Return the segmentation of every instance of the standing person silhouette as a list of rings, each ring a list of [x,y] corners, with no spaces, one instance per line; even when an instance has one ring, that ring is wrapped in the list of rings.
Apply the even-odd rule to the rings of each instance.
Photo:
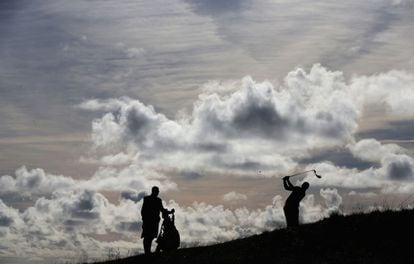
[[[151,248],[152,240],[157,237],[159,228],[160,212],[168,214],[173,212],[164,208],[162,204],[162,200],[158,196],[159,192],[159,188],[155,185],[152,189],[151,195],[144,197],[143,204],[141,210],[142,221],[143,221],[141,238],[143,238],[144,251],[147,256],[151,253]]]
[[[283,208],[286,219],[287,225],[287,227],[295,227],[299,225],[299,207],[300,201],[304,198],[306,194],[306,190],[310,187],[308,182],[304,182],[301,187],[297,186],[295,186],[290,182],[289,177],[290,176],[284,176],[283,179],[284,188],[289,191],[291,191],[291,193],[287,199],[284,208]]]

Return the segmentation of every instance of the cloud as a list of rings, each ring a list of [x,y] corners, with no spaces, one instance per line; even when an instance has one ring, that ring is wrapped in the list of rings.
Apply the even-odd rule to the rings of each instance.
[[[247,200],[247,195],[239,193],[233,191],[228,193],[227,192],[224,196],[223,194],[223,200],[226,202],[236,202],[240,201]]]
[[[210,175],[256,177],[272,177],[299,169],[316,169],[323,179],[308,175],[303,180],[310,182],[312,188],[321,187],[322,203],[316,202],[315,194],[309,194],[301,204],[301,222],[314,222],[340,210],[342,198],[338,190],[357,189],[388,193],[411,193],[414,189],[413,173],[414,163],[408,151],[399,145],[382,143],[373,138],[357,140],[358,127],[366,109],[380,99],[385,115],[401,115],[403,107],[394,102],[395,97],[387,92],[388,84],[404,84],[394,88],[393,92],[403,92],[410,87],[410,75],[392,72],[378,76],[355,77],[347,81],[342,73],[331,71],[317,64],[308,71],[299,68],[289,73],[281,84],[277,86],[267,81],[257,82],[247,76],[239,82],[216,84],[205,89],[195,102],[192,111],[184,111],[176,118],[168,117],[152,106],[128,97],[87,100],[77,107],[100,114],[92,123],[92,137],[94,148],[81,161],[100,165],[97,170],[89,179],[74,179],[66,176],[49,174],[42,169],[19,168],[13,176],[7,175],[0,177],[0,197],[25,195],[33,199],[21,212],[3,202],[0,218],[0,234],[23,248],[23,254],[32,255],[31,248],[48,248],[56,254],[80,253],[85,248],[97,256],[115,243],[96,238],[96,236],[117,237],[125,249],[141,249],[142,245],[133,239],[140,231],[139,212],[144,194],[156,184],[164,191],[173,190],[181,192],[176,182],[190,179],[195,182]],[[253,209],[242,207],[231,209],[219,204],[213,205],[201,202],[188,206],[169,201],[165,206],[176,209],[176,224],[182,236],[183,246],[203,245],[235,239],[285,226],[282,196],[276,196],[270,205]],[[233,191],[217,197],[227,203],[248,201],[247,195]],[[364,162],[366,166],[342,166],[337,157],[323,157],[346,152],[349,159]],[[11,243],[2,242],[10,255],[18,250]],[[110,191],[119,195],[118,201],[110,200],[103,193]],[[367,86],[374,85],[378,90],[377,97],[371,97],[372,88]]]
[[[136,193],[129,191],[125,191],[121,193],[121,198],[133,201],[137,203],[141,201],[146,195],[149,195],[145,192]]]
[[[371,105],[381,103],[380,107],[390,116],[399,115],[406,110],[408,103],[406,98],[414,98],[411,93],[414,77],[408,73],[396,71],[370,76],[356,76],[347,81],[342,73],[328,70],[317,63],[308,72],[300,68],[288,73],[282,84],[276,86],[266,81],[260,83],[256,82],[250,77],[245,77],[239,82],[221,84],[217,83],[208,85],[195,101],[192,111],[188,113],[182,112],[177,119],[168,118],[153,107],[138,100],[125,97],[117,99],[97,100],[90,100],[79,105],[80,108],[103,113],[102,117],[94,119],[92,138],[96,147],[106,149],[128,148],[131,162],[141,162],[146,165],[174,168],[184,172],[205,170],[252,175],[251,171],[263,170],[263,176],[269,175],[265,171],[291,171],[303,160],[311,161],[316,149],[328,153],[334,148],[348,148],[359,161],[361,169],[368,169],[371,161],[373,166],[381,161],[381,153],[389,151],[402,153],[406,150],[396,145],[379,146],[373,139],[366,139],[354,144],[359,124],[363,115]],[[395,94],[406,93],[405,99],[399,104]],[[114,152],[105,158],[110,161],[110,155],[120,155]],[[389,92],[390,84],[394,88],[393,93]],[[337,161],[332,157],[331,161]]]
[[[405,155],[394,155],[386,158],[385,157],[384,163],[386,170],[388,179],[389,178],[395,180],[412,180],[414,177],[414,163],[413,158]]]
[[[57,192],[64,191],[89,190],[96,191],[117,191],[121,192],[125,191],[130,192],[148,190],[155,185],[159,186],[165,190],[176,189],[176,184],[169,179],[164,175],[153,171],[149,171],[136,165],[132,165],[119,169],[111,167],[103,167],[97,170],[93,176],[87,180],[76,180],[70,177],[50,174],[39,168],[30,170],[23,166],[17,170],[14,177],[6,175],[0,177],[0,197],[4,196],[8,196],[14,193],[22,196],[26,195],[35,197],[42,196],[50,196]]]
[[[414,176],[413,172],[414,166],[414,161],[412,157],[406,154],[408,151],[401,147],[395,144],[382,144],[374,139],[366,139],[358,142],[354,145],[349,146],[353,154],[357,157],[362,159],[380,162],[382,168],[378,169],[384,174],[384,176],[388,179],[400,181],[409,180]]]
[[[411,117],[414,115],[414,111],[410,105],[412,98],[414,98],[414,75],[409,72],[392,70],[388,72],[370,76],[359,76],[352,79],[350,86],[352,93],[359,96],[354,99],[361,104],[368,106],[378,104],[382,105],[388,114],[397,115],[401,115]]]
[[[375,139],[364,139],[359,141],[355,144],[349,145],[351,151],[354,156],[361,159],[370,161],[377,162],[381,161],[383,157],[389,154],[394,154],[403,153],[406,151],[398,145],[394,144],[388,144],[384,145]]]
[[[305,180],[310,181],[312,185],[321,186],[335,186],[345,188],[359,188],[357,189],[372,188],[377,189],[383,193],[408,193],[414,190],[414,183],[413,179],[414,173],[414,160],[412,156],[407,155],[407,150],[395,144],[383,144],[373,139],[365,139],[352,144],[348,144],[347,146],[355,157],[376,162],[376,165],[362,170],[351,168],[341,167],[328,162],[321,162],[311,165],[317,170],[319,174],[323,175],[322,179],[317,179],[307,176]]]
[[[118,146],[136,147],[137,158],[145,162],[161,160],[165,166],[174,166],[188,170],[196,168],[201,169],[205,164],[218,169],[233,169],[239,172],[261,168],[289,170],[296,165],[292,158],[318,146],[339,146],[351,141],[356,130],[361,108],[352,101],[354,96],[350,88],[346,83],[341,73],[329,71],[319,65],[315,65],[308,74],[300,68],[288,74],[283,85],[275,88],[270,82],[257,83],[249,77],[244,78],[237,89],[219,94],[211,90],[206,90],[194,104],[193,112],[174,120],[156,112],[154,108],[139,101],[129,98],[87,101],[78,106],[83,109],[104,112],[103,117],[94,120],[92,138],[97,148],[111,148]],[[186,156],[191,155],[191,160]]]
[[[124,228],[129,222],[131,226],[137,222],[136,213],[138,205],[131,202],[120,202],[119,206],[112,205],[101,194],[88,191],[80,191],[78,192],[67,192],[55,195],[49,199],[39,198],[34,205],[21,212],[5,205],[0,199],[0,206],[3,218],[7,217],[9,226],[0,226],[2,256],[15,258],[30,259],[34,262],[39,263],[57,258],[71,260],[76,259],[81,255],[99,258],[111,247],[115,247],[113,243],[93,239],[93,233],[102,234],[114,232],[123,233],[123,241],[115,243],[122,246],[122,251],[136,249],[136,242],[127,238],[137,234],[130,231],[137,231],[133,228]]]
[[[113,204],[101,194],[94,191],[86,190],[66,191],[55,192],[50,198],[41,197],[37,199],[34,204],[21,212],[4,204],[0,199],[0,234],[3,240],[0,244],[5,256],[15,257],[17,252],[23,258],[53,259],[57,257],[64,257],[70,259],[79,258],[79,256],[100,257],[110,248],[120,248],[125,255],[127,250],[142,250],[142,243],[137,243],[136,236],[141,230],[141,222],[138,216],[142,203],[142,199],[130,199],[137,196],[124,193],[118,204]],[[181,206],[172,200],[165,204],[167,208],[176,208],[176,225],[180,233],[183,246],[205,245],[234,239],[260,233],[285,226],[282,204],[282,197],[276,196],[273,204],[261,209],[249,210],[243,207],[230,210],[221,205],[215,206],[202,203],[194,203],[190,206]],[[304,222],[316,221],[325,216],[330,209],[330,204],[337,205],[337,203],[327,203],[328,207],[316,206],[313,201],[308,200],[304,205],[306,209],[302,216]],[[120,234],[119,239],[112,242],[96,239],[96,235],[108,235],[111,234]],[[240,194],[234,193],[239,198]]]
[[[283,204],[281,196],[275,196],[273,205],[269,205],[262,209],[249,210],[243,207],[232,210],[224,208],[222,205],[214,206],[203,203],[195,203],[191,206],[187,207],[181,207],[173,201],[168,202],[168,206],[176,209],[176,224],[185,245],[203,245],[235,239],[261,233],[285,226],[285,219],[283,211]],[[336,190],[329,190],[324,193],[323,199],[327,199],[326,206],[322,206],[315,203],[313,195],[309,195],[301,204],[301,220],[306,223],[317,221],[329,215],[332,211],[337,210],[342,201]]]
[[[338,210],[340,205],[342,204],[342,198],[339,194],[337,189],[331,189],[327,188],[329,189],[322,189],[320,190],[320,194],[325,200],[326,206],[334,210]]]
[[[28,192],[32,194],[49,194],[56,190],[69,188],[75,185],[76,181],[74,179],[60,175],[52,175],[48,174],[42,169],[36,169],[28,170],[24,166],[16,170],[15,177],[16,178],[6,175],[0,177],[0,193],[15,192],[23,193],[23,194]]]

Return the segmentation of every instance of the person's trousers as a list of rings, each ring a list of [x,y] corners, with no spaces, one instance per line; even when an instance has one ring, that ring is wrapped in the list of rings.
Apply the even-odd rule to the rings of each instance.
[[[282,209],[284,209],[285,218],[286,218],[287,227],[291,227],[298,226],[299,224],[299,209],[298,207],[294,207],[286,206]]]

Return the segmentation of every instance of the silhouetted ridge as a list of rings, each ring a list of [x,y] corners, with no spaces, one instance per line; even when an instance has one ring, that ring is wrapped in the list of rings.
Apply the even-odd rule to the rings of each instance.
[[[348,216],[334,215],[327,219],[316,223],[303,225],[293,229],[281,229],[246,238],[210,246],[182,249],[172,252],[162,253],[147,257],[142,255],[114,261],[102,262],[107,264],[114,263],[126,264],[135,263],[143,264],[148,263],[157,264],[165,263],[198,264],[251,263],[255,264],[264,263],[313,263],[317,264],[326,263],[376,263],[411,263],[413,259],[411,238],[414,234],[414,210],[375,212],[368,214],[356,214]]]

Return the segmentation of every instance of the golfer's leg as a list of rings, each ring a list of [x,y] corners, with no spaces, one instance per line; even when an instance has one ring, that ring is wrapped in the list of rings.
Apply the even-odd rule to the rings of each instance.
[[[287,227],[291,227],[292,225],[292,212],[290,211],[293,211],[288,208],[286,207],[285,206],[284,211]]]
[[[291,216],[292,214],[291,221],[291,226],[299,226],[299,210],[297,209],[293,210],[292,209]]]
[[[151,248],[152,240],[154,239],[150,238],[147,238],[145,236],[143,240],[144,252],[146,255],[151,253]]]

